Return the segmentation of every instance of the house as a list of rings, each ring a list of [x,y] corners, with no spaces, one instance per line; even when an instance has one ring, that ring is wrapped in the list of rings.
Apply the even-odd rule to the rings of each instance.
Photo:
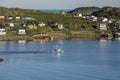
[[[27,26],[26,24],[25,24],[23,24],[23,28],[25,28],[26,30]]]
[[[37,29],[37,26],[33,25],[28,25],[27,28],[30,29]]]
[[[54,22],[53,25],[53,27],[55,27],[59,29],[63,29],[64,28],[63,24],[59,24],[58,22]]]
[[[120,20],[118,20],[115,24],[116,28],[120,30]]]
[[[65,15],[66,13],[62,10],[60,13],[60,14]]]
[[[74,13],[74,17],[83,17],[83,15],[79,13],[75,14]]]
[[[97,21],[99,19],[97,17],[93,17],[92,20],[93,21]]]
[[[6,35],[6,31],[5,28],[0,28],[0,35]]]
[[[113,34],[113,38],[116,40],[120,40],[120,32],[116,32]]]
[[[107,22],[109,20],[105,17],[101,17],[100,20],[103,22]]]
[[[58,24],[57,28],[58,26],[58,29],[64,29],[64,26],[62,24]]]
[[[19,34],[26,34],[26,30],[24,29],[17,29],[16,33]]]
[[[22,18],[26,20],[31,20],[33,18],[26,16]]]
[[[14,19],[13,18],[12,16],[7,16],[6,18],[10,20]]]
[[[101,23],[97,26],[98,30],[107,30],[107,27],[105,23]]]
[[[43,27],[47,25],[43,22],[42,22],[38,24],[39,27]]]
[[[118,25],[117,23],[117,27],[116,25],[117,29],[119,29],[120,31],[120,23]]]
[[[0,16],[0,19],[5,19],[5,16]]]
[[[54,22],[53,25],[54,26],[58,26],[58,22]]]
[[[97,17],[93,16],[92,15],[89,19],[92,21],[97,21],[99,19]]]
[[[17,16],[14,18],[17,20],[22,18],[18,16]]]
[[[15,26],[14,23],[6,23],[6,25],[10,27],[14,27]]]

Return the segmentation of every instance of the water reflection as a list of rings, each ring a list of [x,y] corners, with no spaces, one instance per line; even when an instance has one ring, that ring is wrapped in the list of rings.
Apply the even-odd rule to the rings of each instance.
[[[26,40],[18,40],[18,43],[26,43]]]
[[[54,53],[55,56],[59,58],[61,57],[62,53]]]
[[[120,41],[120,37],[116,38],[115,39],[115,40]]]
[[[98,41],[103,42],[107,42],[108,40],[104,38],[102,38]]]
[[[0,41],[0,44],[5,43],[7,42],[5,41]]]

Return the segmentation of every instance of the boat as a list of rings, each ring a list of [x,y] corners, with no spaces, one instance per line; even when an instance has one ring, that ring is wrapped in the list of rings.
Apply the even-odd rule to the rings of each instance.
[[[56,48],[56,49],[51,52],[56,53],[63,53],[63,50],[59,48],[58,47],[57,45]]]

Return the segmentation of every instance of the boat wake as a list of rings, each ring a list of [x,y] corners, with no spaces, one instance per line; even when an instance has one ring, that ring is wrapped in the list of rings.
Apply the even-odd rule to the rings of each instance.
[[[50,53],[50,51],[0,51],[0,55],[4,55],[8,54],[6,55],[11,54],[39,54],[46,53]]]

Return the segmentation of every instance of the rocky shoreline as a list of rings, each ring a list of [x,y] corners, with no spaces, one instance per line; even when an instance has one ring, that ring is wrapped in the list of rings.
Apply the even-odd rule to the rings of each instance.
[[[2,58],[0,58],[0,62],[1,62],[5,59]]]
[[[32,35],[9,35],[9,34],[4,36],[0,36],[0,41],[4,41],[2,42],[7,41],[16,41],[21,40],[32,41],[36,40],[34,41],[44,40],[48,41],[55,40],[61,40],[72,39],[70,40],[75,39],[79,40],[77,39],[81,40],[96,40],[101,38],[101,34],[103,33],[97,33],[90,31],[71,31],[70,34],[68,34],[56,31],[57,32],[51,32],[53,33],[49,32],[48,31],[47,36],[41,36],[40,34]]]
[[[29,40],[27,41],[31,40],[29,41],[36,40],[59,40],[72,39],[95,39],[99,36],[91,35],[87,35],[89,34],[85,35],[53,35],[49,37],[45,38],[43,38],[39,37],[39,36],[34,38],[34,37],[26,35],[18,36],[19,35],[14,36],[16,35],[12,36],[0,36],[0,41],[12,41],[25,40]]]

